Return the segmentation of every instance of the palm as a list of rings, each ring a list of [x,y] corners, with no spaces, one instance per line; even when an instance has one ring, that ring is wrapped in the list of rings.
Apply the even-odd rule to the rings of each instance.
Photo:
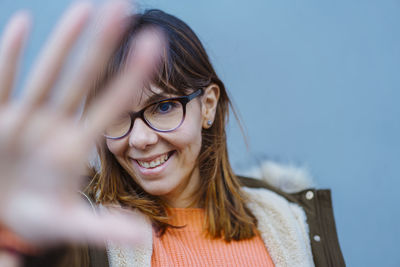
[[[6,189],[8,194],[5,218],[15,231],[31,241],[38,241],[62,238],[64,234],[76,234],[84,237],[85,233],[77,232],[81,229],[68,229],[77,226],[71,222],[84,218],[77,215],[87,209],[78,201],[79,175],[82,171],[82,164],[86,159],[86,148],[77,128],[66,118],[60,118],[57,123],[57,127],[51,131],[51,137],[44,133],[30,140],[32,147],[25,146],[8,151],[2,151],[0,168],[6,179],[1,179],[1,188]],[[47,115],[43,115],[34,123],[46,125],[54,123],[54,116],[49,111]],[[35,131],[24,126],[24,134],[30,130]],[[64,125],[72,126],[67,129]],[[30,226],[26,228],[26,221]]]
[[[130,89],[139,79],[124,72],[115,77],[108,86],[113,88],[112,97],[108,89],[106,94],[88,108],[86,123],[76,120],[80,105],[89,86],[104,67],[116,44],[121,33],[126,3],[115,1],[104,5],[100,12],[102,20],[98,34],[90,39],[91,46],[85,59],[74,65],[79,66],[60,87],[61,97],[49,102],[49,96],[67,56],[90,16],[91,7],[86,4],[77,4],[66,13],[53,34],[30,75],[22,97],[18,100],[10,100],[10,94],[15,75],[17,62],[28,30],[29,20],[25,15],[18,15],[8,24],[0,48],[0,220],[22,237],[34,243],[66,241],[90,241],[100,244],[105,237],[125,242],[137,239],[140,233],[139,224],[126,215],[104,215],[101,219],[95,216],[78,194],[88,155],[103,128],[128,104]]]

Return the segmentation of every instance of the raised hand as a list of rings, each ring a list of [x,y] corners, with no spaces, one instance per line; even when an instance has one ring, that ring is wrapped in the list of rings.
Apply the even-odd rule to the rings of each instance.
[[[45,244],[63,241],[102,243],[106,238],[118,242],[139,242],[143,225],[137,220],[133,214],[121,213],[97,215],[82,201],[78,192],[89,153],[107,125],[126,108],[133,96],[131,88],[142,81],[144,71],[135,64],[136,68],[121,71],[107,86],[105,93],[89,106],[86,120],[82,121],[77,119],[82,101],[95,78],[102,72],[124,29],[124,18],[129,5],[123,1],[112,0],[106,3],[97,10],[89,2],[80,2],[69,8],[60,21],[43,49],[29,75],[21,96],[14,100],[10,97],[15,79],[19,59],[30,28],[29,14],[23,13],[16,14],[7,25],[0,44],[0,221],[23,238],[34,244]],[[100,17],[96,32],[86,39],[86,55],[71,65],[74,69],[67,71],[67,75],[60,79],[61,73],[74,44],[92,17],[92,13],[96,13]],[[55,84],[59,89],[54,91]]]

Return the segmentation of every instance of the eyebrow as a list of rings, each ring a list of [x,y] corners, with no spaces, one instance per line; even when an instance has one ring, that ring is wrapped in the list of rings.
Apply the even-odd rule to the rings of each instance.
[[[151,104],[159,101],[165,99],[172,97],[162,93],[159,94],[154,94],[147,99],[144,104],[146,105],[150,105]]]

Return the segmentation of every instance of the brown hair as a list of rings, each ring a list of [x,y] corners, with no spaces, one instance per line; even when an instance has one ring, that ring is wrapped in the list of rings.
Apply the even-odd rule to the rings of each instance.
[[[151,80],[156,86],[176,95],[185,95],[190,91],[216,84],[220,90],[220,96],[216,112],[215,121],[210,129],[202,129],[202,145],[198,161],[200,172],[201,182],[197,197],[200,204],[205,208],[207,233],[214,238],[223,237],[226,241],[243,239],[253,237],[257,222],[255,217],[245,205],[245,199],[238,179],[231,168],[228,157],[225,128],[231,104],[223,83],[218,77],[200,41],[193,31],[182,21],[177,18],[162,11],[153,9],[130,17],[127,30],[104,75],[98,82],[88,97],[87,103],[91,101],[105,82],[124,65],[132,43],[138,32],[148,27],[153,27],[161,31],[166,40],[166,48],[157,75]],[[93,177],[87,191],[100,203],[118,203],[124,206],[137,209],[149,217],[161,235],[169,227],[166,207],[159,197],[151,195],[144,191],[118,163],[103,141],[98,147],[101,166],[98,172],[93,171]]]

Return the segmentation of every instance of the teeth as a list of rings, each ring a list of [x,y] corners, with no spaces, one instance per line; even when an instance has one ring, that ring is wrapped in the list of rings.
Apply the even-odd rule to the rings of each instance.
[[[166,161],[167,161],[169,157],[167,152],[166,154],[162,155],[150,162],[141,161],[137,160],[137,161],[139,164],[141,166],[145,168],[153,168],[158,166],[162,164]]]

